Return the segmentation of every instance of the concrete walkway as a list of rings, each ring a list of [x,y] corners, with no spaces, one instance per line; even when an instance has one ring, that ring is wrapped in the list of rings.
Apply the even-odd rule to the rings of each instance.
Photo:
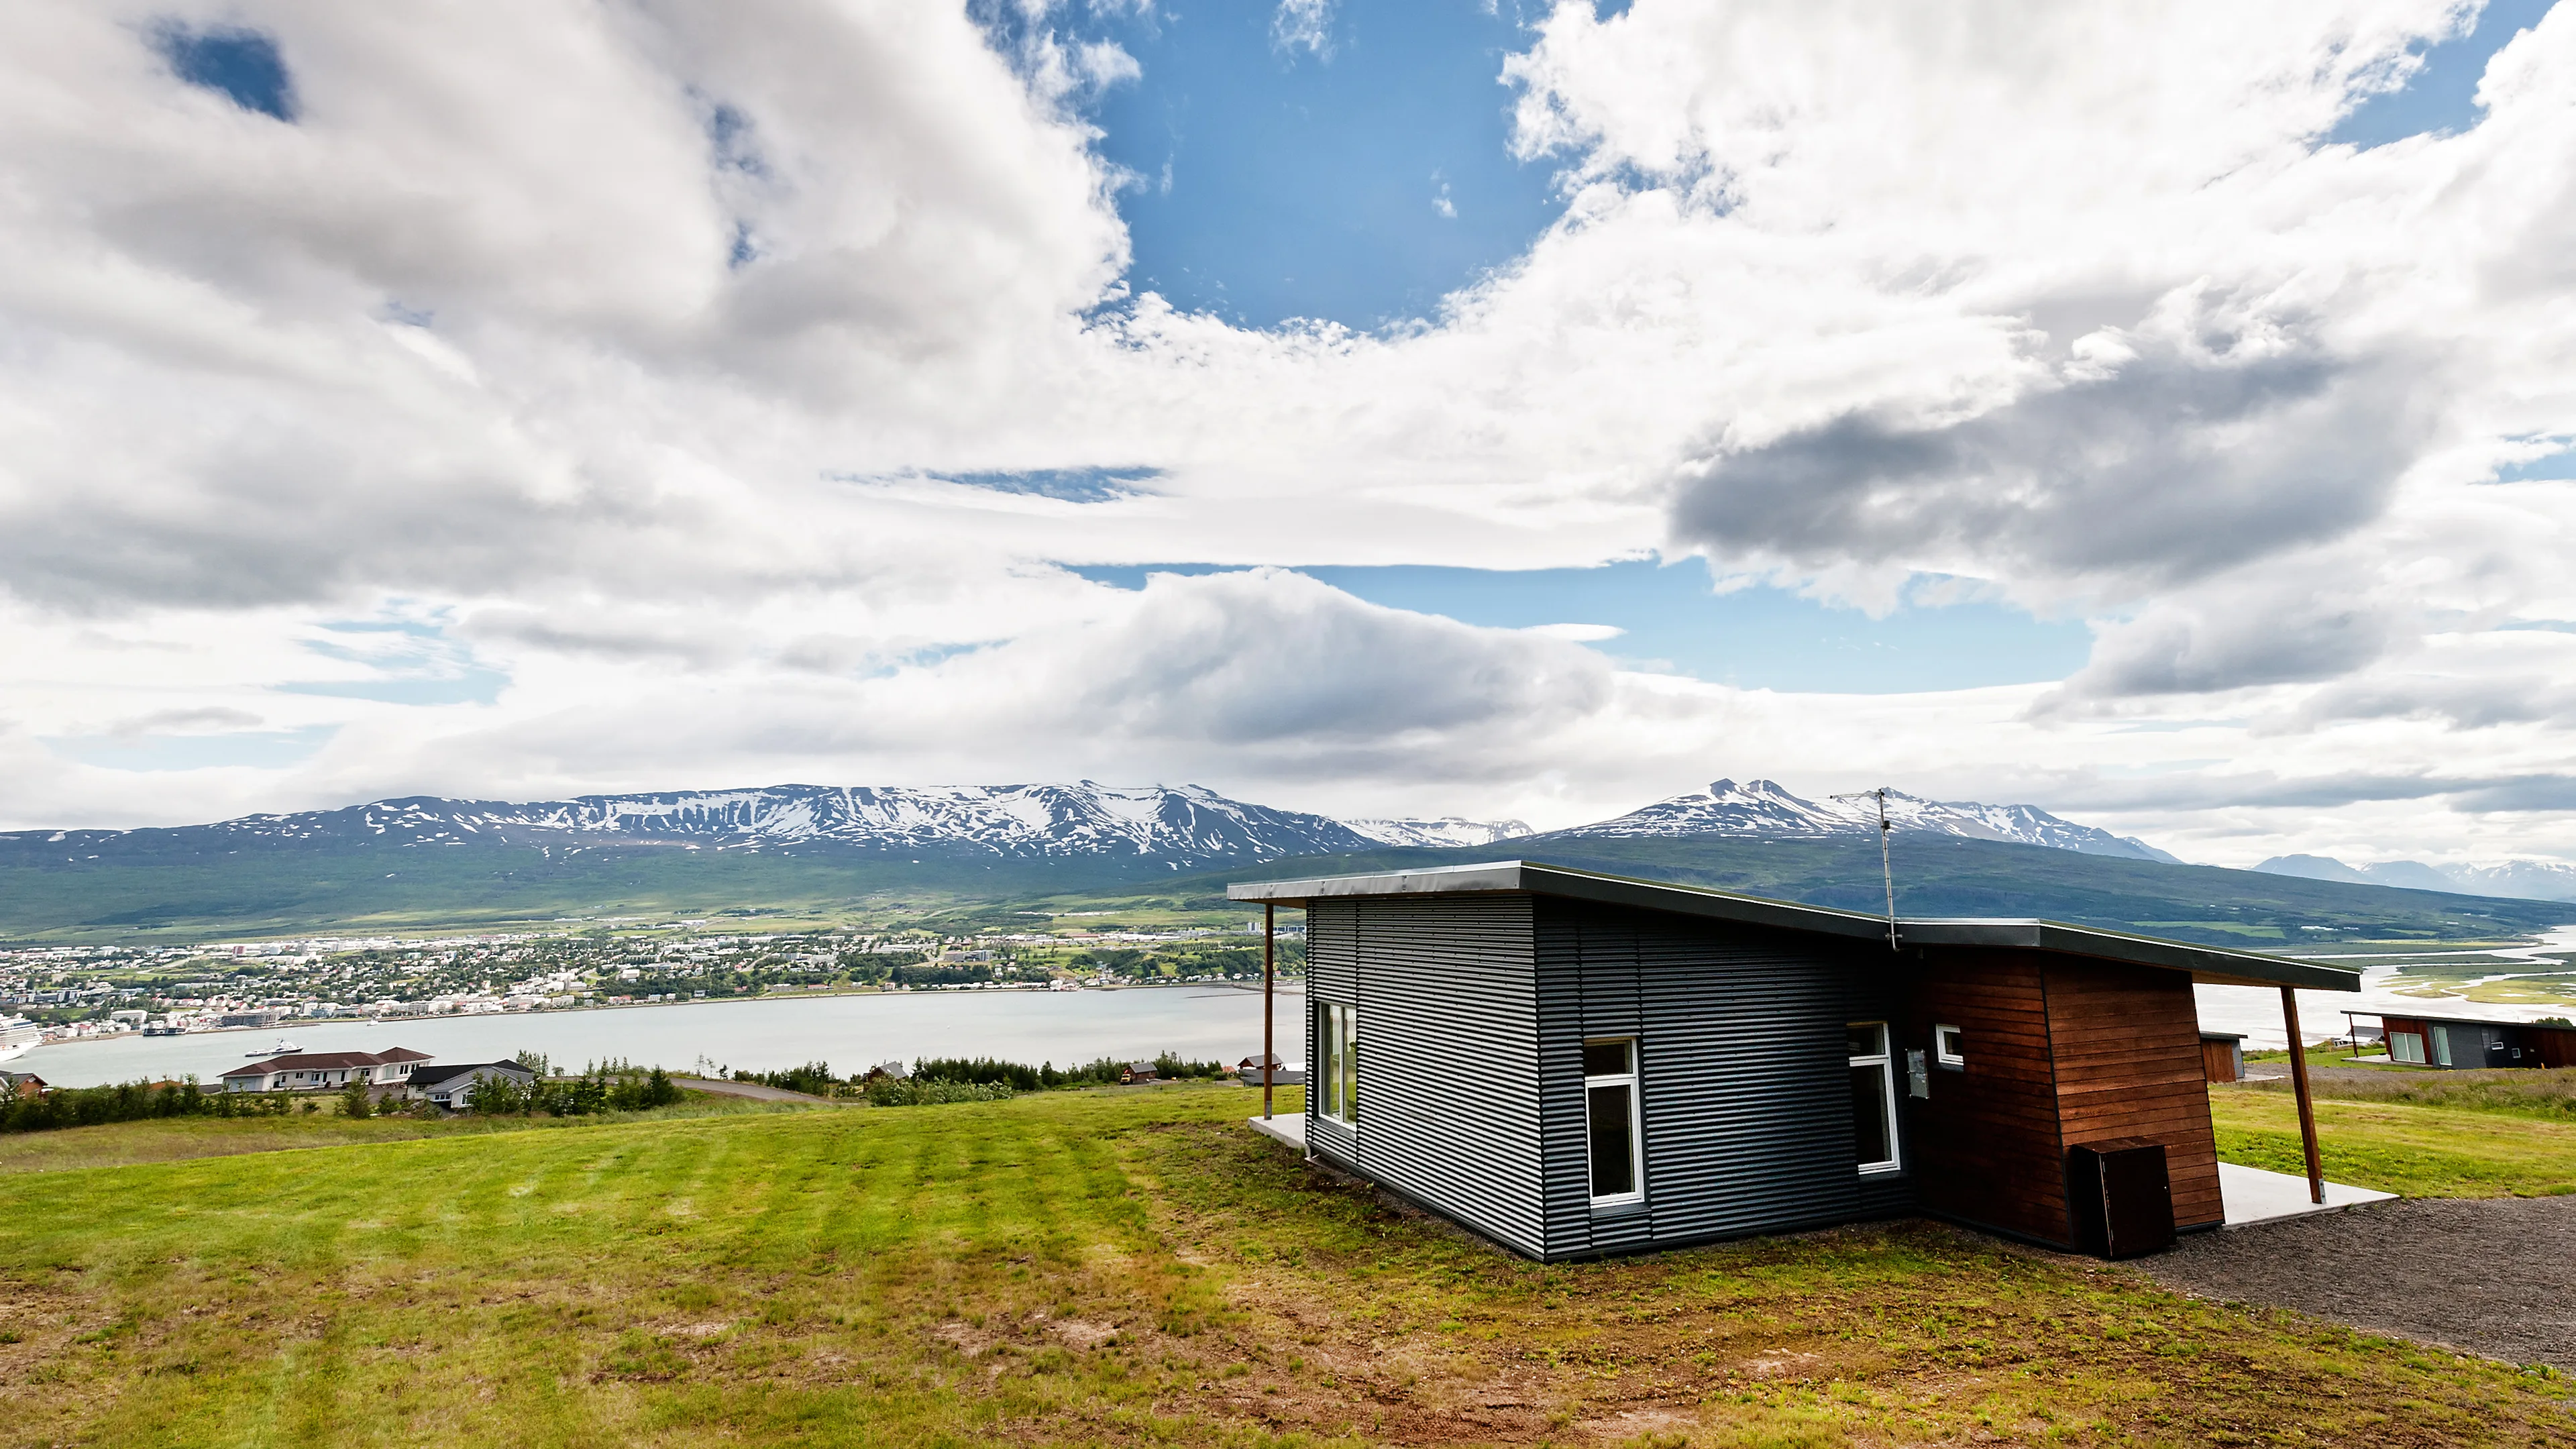
[[[2362,1204],[2392,1200],[2398,1195],[2329,1182],[2324,1183],[2325,1203],[2313,1203],[2306,1178],[2223,1162],[2219,1166],[2225,1227],[2229,1229],[2317,1213],[2337,1211]]]
[[[1307,1151],[1304,1114],[1282,1114],[1267,1119],[1256,1115],[1249,1119],[1249,1124],[1255,1132],[1292,1148],[1302,1157]]]

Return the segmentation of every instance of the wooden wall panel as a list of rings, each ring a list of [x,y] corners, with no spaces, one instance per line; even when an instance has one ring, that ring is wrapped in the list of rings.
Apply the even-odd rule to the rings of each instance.
[[[1916,1196],[1923,1207],[1944,1215],[2061,1245],[2070,1242],[2048,1004],[2040,961],[2031,952],[1934,950],[1922,960],[1900,1049],[1928,1050],[1935,1024],[1962,1028],[1965,1069],[1931,1068],[1928,1098],[1907,1101],[1915,1155]]]
[[[2224,1220],[2195,1000],[2188,978],[2180,973],[2059,955],[2048,957],[2044,972],[2050,1035],[2055,1045],[2057,1100],[2063,1147],[2127,1138],[2154,1140],[2165,1146],[2177,1227],[2213,1225]]]

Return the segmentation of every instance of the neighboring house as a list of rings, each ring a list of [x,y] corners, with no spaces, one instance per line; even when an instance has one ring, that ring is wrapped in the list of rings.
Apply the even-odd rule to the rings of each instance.
[[[40,1096],[50,1089],[48,1084],[37,1074],[0,1070],[0,1090],[18,1098],[32,1098]]]
[[[2243,1035],[2203,1031],[2200,1037],[2205,1077],[2211,1083],[2232,1083],[2243,1079]]]
[[[413,1093],[446,1110],[465,1110],[476,1083],[495,1078],[508,1079],[524,1089],[535,1082],[534,1070],[514,1060],[427,1068],[415,1074],[410,1083]]]
[[[396,1047],[383,1053],[321,1053],[301,1052],[282,1055],[225,1072],[222,1076],[223,1089],[228,1092],[336,1090],[356,1081],[374,1088],[402,1087],[411,1081],[420,1065],[433,1059],[429,1054]]]
[[[909,1078],[909,1071],[905,1064],[899,1061],[889,1061],[870,1068],[862,1078],[863,1085],[883,1080],[903,1081]]]
[[[2391,1062],[2449,1069],[2496,1067],[2576,1067],[2576,1028],[2472,1019],[2381,1014],[2385,1040]],[[2348,1018],[2371,1013],[2346,1013]]]
[[[1121,1085],[1152,1083],[1159,1080],[1158,1069],[1154,1062],[1133,1062],[1122,1068],[1120,1079]]]
[[[1270,1067],[1270,1085],[1303,1085],[1304,1077],[1303,1071],[1287,1067],[1275,1053],[1265,1056],[1256,1055],[1244,1057],[1238,1064],[1236,1071],[1240,1080],[1249,1085],[1258,1086],[1264,1083],[1263,1065],[1266,1059]]]
[[[1578,1258],[1921,1212],[2060,1247],[2080,1246],[2111,1182],[2152,1199],[2111,1204],[2123,1225],[2141,1210],[2175,1230],[2218,1226],[2224,1215],[2193,989],[2195,982],[2357,991],[2357,972],[2039,921],[1901,921],[1877,917],[1517,861],[1383,874],[1236,884],[1230,898],[1304,907],[1307,921],[1306,1150],[1535,1259]],[[2095,1174],[2091,1208],[2070,1199],[2070,1172],[2117,1148],[2119,1172]]]

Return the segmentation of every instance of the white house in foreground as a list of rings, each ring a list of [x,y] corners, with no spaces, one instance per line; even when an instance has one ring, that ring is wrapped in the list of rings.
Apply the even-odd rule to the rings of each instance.
[[[226,1092],[309,1091],[343,1088],[354,1080],[375,1087],[407,1086],[419,1065],[431,1061],[431,1055],[395,1047],[385,1052],[292,1053],[245,1065],[222,1074],[223,1087]]]

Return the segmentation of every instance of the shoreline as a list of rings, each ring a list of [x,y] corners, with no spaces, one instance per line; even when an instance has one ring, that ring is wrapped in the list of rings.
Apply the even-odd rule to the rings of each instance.
[[[1258,982],[1173,982],[1085,985],[1075,992],[1057,992],[1045,987],[1015,985],[987,991],[974,988],[870,989],[769,993],[655,1002],[627,1002],[509,1012],[462,1012],[400,1016],[299,1017],[284,1019],[267,1027],[221,1026],[148,1036],[139,1030],[33,1042],[28,1051],[139,1040],[181,1041],[227,1034],[286,1034],[292,1026],[384,1026],[497,1018],[512,1020],[582,1016],[610,1011],[874,997],[973,996],[999,994],[1057,996],[1216,987],[1258,993]],[[1292,978],[1302,992],[1304,977]],[[1285,979],[1278,989],[1287,990]]]

